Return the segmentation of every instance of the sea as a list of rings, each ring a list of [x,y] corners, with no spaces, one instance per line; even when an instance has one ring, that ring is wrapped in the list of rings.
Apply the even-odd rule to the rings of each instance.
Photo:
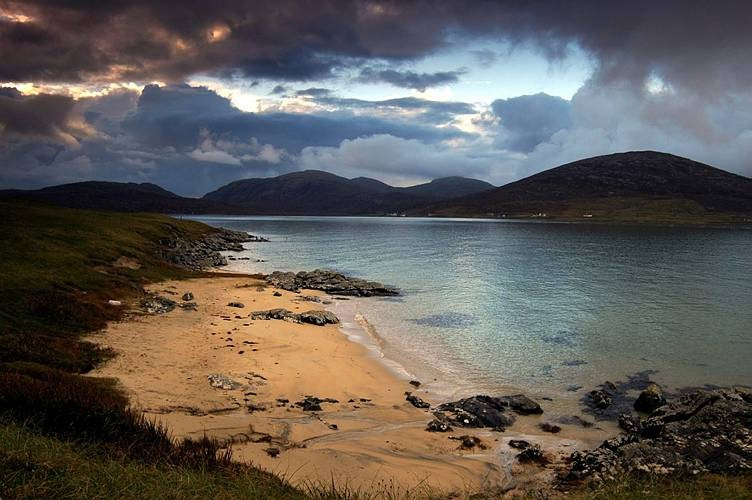
[[[401,297],[337,300],[331,306],[343,319],[343,332],[365,346],[400,376],[419,379],[444,399],[478,393],[500,394],[518,391],[545,398],[563,407],[579,403],[591,389],[603,383],[652,380],[671,392],[701,386],[752,385],[752,230],[741,228],[652,227],[532,221],[390,217],[197,216],[191,218],[218,227],[246,231],[269,239],[269,243],[247,243],[245,252],[232,254],[229,269],[244,272],[298,271],[325,268],[399,287]]]

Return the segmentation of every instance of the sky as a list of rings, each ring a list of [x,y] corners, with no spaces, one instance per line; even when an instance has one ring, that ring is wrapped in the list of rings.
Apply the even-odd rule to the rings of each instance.
[[[320,169],[348,177],[369,176],[396,185],[410,185],[451,174],[477,178],[501,185],[580,158],[631,150],[657,150],[688,157],[743,175],[752,176],[752,29],[752,10],[742,1],[671,0],[618,2],[585,0],[408,1],[280,0],[168,0],[157,2],[142,0],[0,0],[0,188],[30,188],[87,180],[151,182],[182,195],[199,196],[235,179],[271,176],[304,169]]]

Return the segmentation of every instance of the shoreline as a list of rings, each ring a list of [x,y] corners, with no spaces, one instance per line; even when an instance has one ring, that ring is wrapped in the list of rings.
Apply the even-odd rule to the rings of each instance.
[[[444,402],[427,387],[415,388],[387,367],[372,350],[350,337],[339,325],[319,326],[247,319],[250,311],[284,307],[295,312],[322,308],[319,303],[300,300],[301,295],[324,297],[321,292],[306,291],[301,294],[277,291],[254,278],[219,276],[153,284],[147,289],[161,293],[194,293],[199,311],[177,310],[158,316],[133,315],[121,323],[114,323],[91,339],[114,348],[119,356],[96,370],[91,375],[118,378],[136,408],[166,425],[178,437],[200,437],[204,434],[232,443],[234,458],[283,475],[295,485],[332,481],[367,490],[387,487],[406,491],[420,486],[442,491],[460,491],[505,488],[544,481],[554,475],[555,464],[575,450],[591,448],[613,433],[604,429],[586,429],[563,425],[561,434],[546,434],[536,427],[547,415],[522,417],[503,434],[485,429],[458,429],[449,435],[475,434],[487,449],[463,450],[445,434],[424,431],[432,413],[414,407],[405,401],[404,392],[411,391],[433,404]],[[518,464],[514,458],[517,451],[507,446],[508,440],[523,438],[539,444],[552,459],[550,468]],[[323,403],[321,412],[305,412],[294,404],[306,396],[334,399],[339,403]],[[219,373],[240,385],[227,389],[210,387],[206,376]],[[244,309],[227,308],[232,300],[246,304]],[[268,448],[277,448],[279,455],[272,458]]]

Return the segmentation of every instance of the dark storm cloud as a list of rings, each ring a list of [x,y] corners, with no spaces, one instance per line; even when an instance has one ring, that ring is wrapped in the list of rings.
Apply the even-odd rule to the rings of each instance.
[[[662,1],[605,2],[592,0],[552,1],[452,1],[380,2],[335,0],[310,2],[285,0],[247,2],[239,0],[135,1],[70,2],[46,0],[5,1],[6,12],[28,16],[27,22],[16,22],[6,16],[0,24],[0,81],[54,81],[131,79],[176,81],[198,72],[224,74],[238,73],[251,77],[298,80],[330,77],[337,69],[377,62],[414,60],[429,55],[463,36],[533,44],[553,59],[565,54],[570,43],[577,43],[598,62],[597,77],[606,81],[621,79],[640,82],[653,73],[674,84],[712,92],[729,87],[744,88],[752,84],[752,66],[746,63],[752,40],[752,9],[743,1],[666,0]]]
[[[15,88],[3,88],[0,92],[0,135],[15,135],[57,138],[66,128],[75,103],[73,99],[65,96],[44,94],[29,96],[22,96]]]
[[[323,97],[331,95],[331,90],[326,88],[311,87],[311,88],[299,90],[295,92],[296,97],[297,96]]]
[[[374,116],[337,113],[302,114],[281,112],[273,113],[247,113],[232,107],[230,101],[205,88],[180,85],[165,87],[150,85],[145,87],[135,111],[124,120],[123,128],[141,142],[155,146],[194,146],[201,131],[205,129],[217,134],[243,139],[254,137],[263,143],[268,143],[295,152],[307,146],[330,146],[338,144],[344,139],[377,134],[389,134],[410,139],[433,142],[454,137],[464,137],[469,135],[451,127],[436,128],[433,124],[415,123],[411,120],[388,119]],[[422,101],[425,106],[438,109],[442,106],[458,111],[467,109],[463,103],[443,103]],[[395,105],[418,107],[420,100],[393,100]]]
[[[527,153],[533,150],[537,145],[550,139],[552,135],[561,130],[569,128],[572,124],[570,103],[562,98],[542,93],[522,96],[494,101],[491,106],[493,113],[500,118],[503,133],[498,140],[508,149]]]
[[[418,73],[411,71],[401,71],[390,69],[365,68],[361,70],[358,80],[365,83],[372,83],[385,82],[397,87],[415,89],[422,92],[431,87],[439,86],[457,82],[464,71],[460,70],[430,73]]]

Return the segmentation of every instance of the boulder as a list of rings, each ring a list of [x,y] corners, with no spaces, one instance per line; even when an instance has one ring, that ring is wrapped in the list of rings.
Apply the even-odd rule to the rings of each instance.
[[[498,398],[513,410],[518,413],[523,415],[538,414],[542,414],[543,410],[537,402],[522,394],[516,394],[518,395],[506,396]]]
[[[243,303],[239,302],[231,302],[227,304],[229,308],[230,307],[239,308],[244,308],[245,306]]]
[[[666,399],[663,394],[661,388],[656,384],[650,384],[646,389],[641,392],[634,404],[634,409],[640,412],[650,414],[660,407],[666,404]]]
[[[448,423],[439,419],[434,419],[427,424],[426,431],[431,432],[451,432],[453,429]]]
[[[501,398],[496,398],[484,395],[479,395],[457,401],[439,405],[438,410],[449,414],[448,419],[453,424],[462,427],[480,427],[503,428],[507,427],[513,424],[515,420],[514,416],[505,414],[505,409],[509,407],[508,403]]]
[[[329,324],[339,324],[339,319],[334,313],[327,311],[308,311],[298,314],[283,308],[274,309],[252,312],[250,316],[252,320],[283,320],[298,323],[304,323],[322,326]]]
[[[184,302],[189,302],[194,301],[194,295],[190,292],[185,292],[187,293],[183,294],[182,299]]]
[[[140,302],[141,309],[150,314],[161,314],[169,312],[175,309],[176,303],[170,299],[154,294],[150,294]]]
[[[406,395],[406,400],[410,403],[417,408],[424,409],[430,408],[430,404],[424,401],[419,397],[407,392]]]

